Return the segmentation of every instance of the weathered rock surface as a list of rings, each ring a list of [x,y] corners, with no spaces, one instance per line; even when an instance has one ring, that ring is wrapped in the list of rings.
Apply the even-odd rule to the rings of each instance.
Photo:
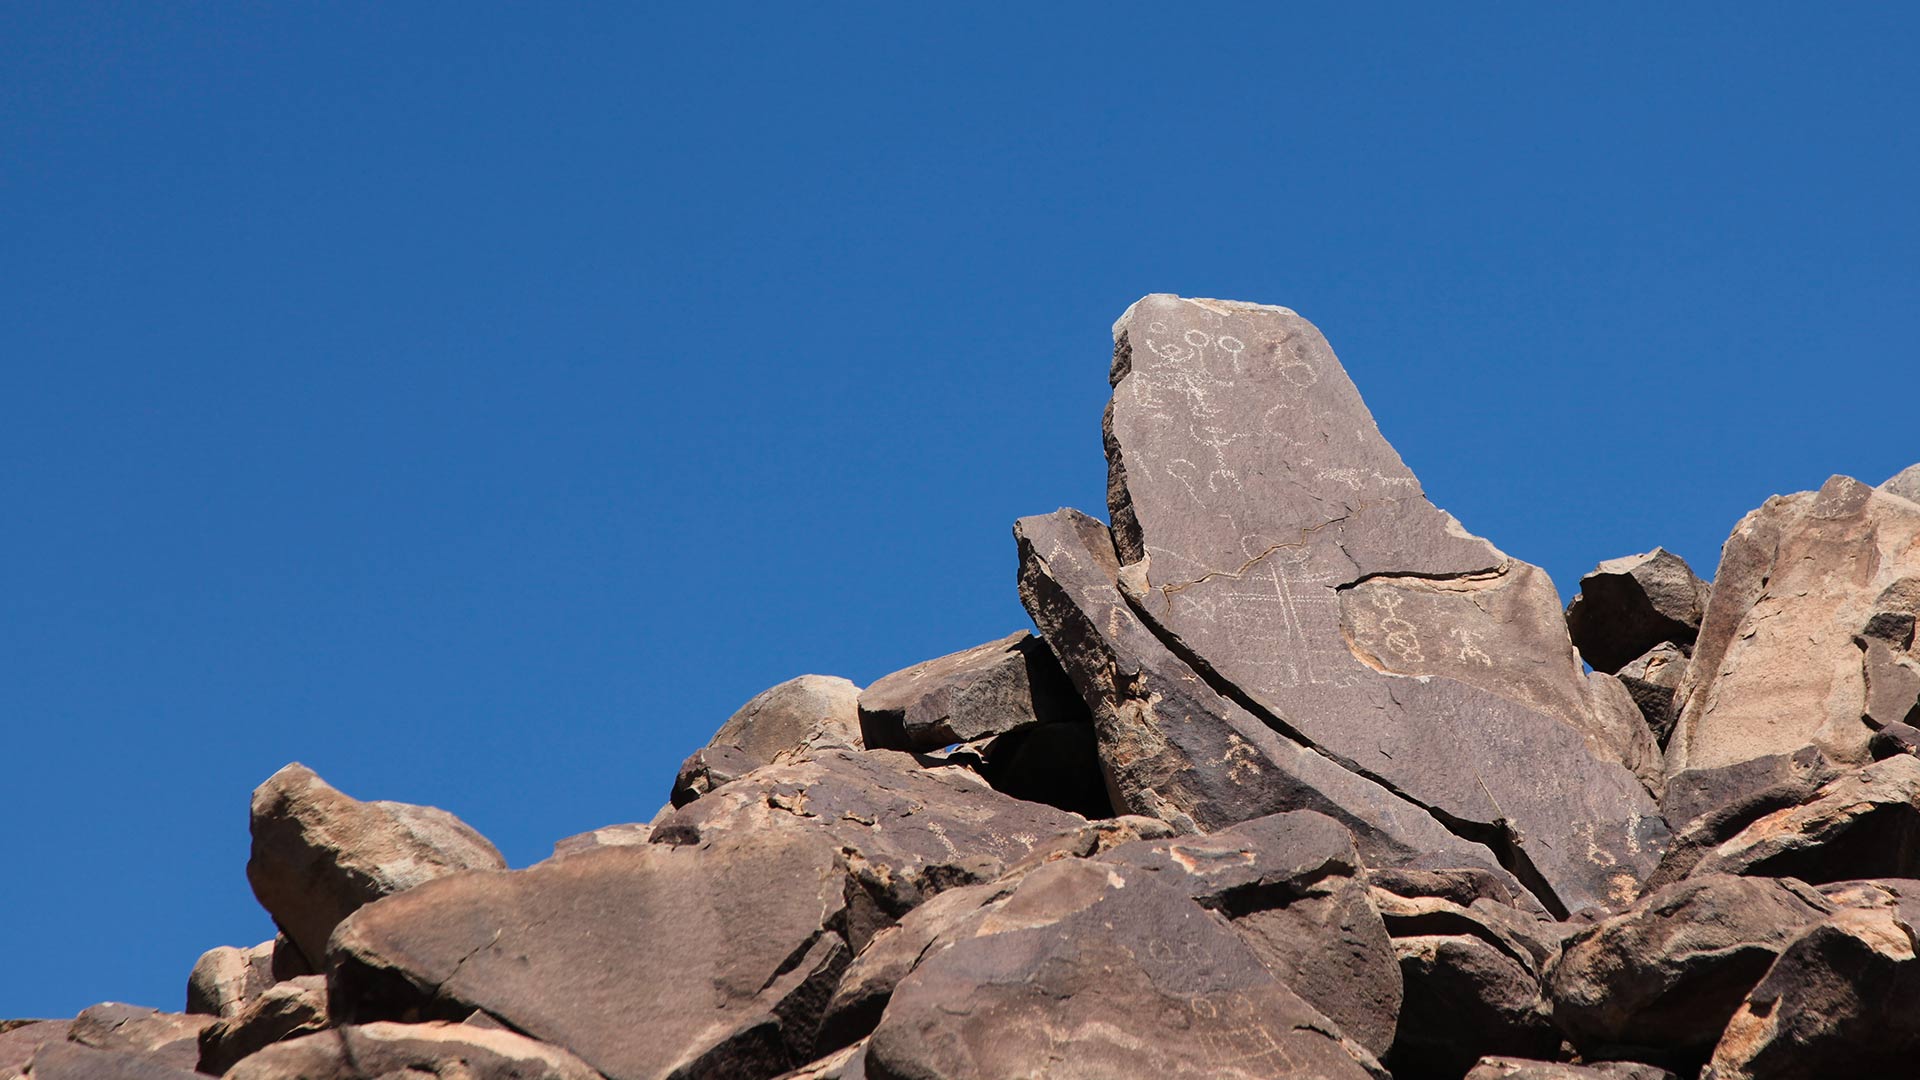
[[[12,1080],[22,1074],[37,1052],[46,1044],[65,1042],[71,1022],[66,1020],[45,1020],[41,1021],[11,1021],[0,1025],[0,1080]]]
[[[198,1050],[198,1071],[220,1076],[241,1060],[274,1043],[318,1032],[329,1026],[326,980],[319,976],[305,976],[275,985],[252,999],[235,1015],[218,1020],[201,1032]]]
[[[1003,897],[981,909],[964,929],[933,945],[896,990],[866,1048],[865,1071],[876,1080],[1009,1080],[1040,1075],[1059,1080],[1141,1077],[1240,1080],[1283,1077],[1356,1078],[1381,1075],[1367,1053],[1279,981],[1241,939],[1179,890],[1134,867],[1070,858],[1036,868]]]
[[[818,1013],[850,955],[843,937],[849,874],[840,853],[824,832],[770,829],[701,843],[616,847],[555,859],[523,871],[452,875],[366,906],[341,925],[332,952],[330,1011],[337,1023],[460,1018],[478,1007],[527,1035],[568,1049],[613,1080],[770,1077],[811,1061]]]
[[[47,1042],[37,1051],[24,1073],[31,1080],[203,1080],[200,1074],[148,1055],[98,1049],[72,1042]]]
[[[1628,663],[1618,671],[1617,676],[1634,701],[1659,746],[1664,747],[1668,744],[1674,726],[1678,719],[1676,694],[1690,659],[1677,645],[1662,642]]]
[[[1127,596],[1204,676],[1344,766],[1465,827],[1506,834],[1560,909],[1571,910],[1631,897],[1657,860],[1667,832],[1649,797],[1619,760],[1611,759],[1551,584],[1538,569],[1509,558],[1425,500],[1418,481],[1378,431],[1357,392],[1317,329],[1287,309],[1157,295],[1136,302],[1115,326],[1114,394],[1106,423],[1113,530]]]
[[[1494,850],[1450,832],[1432,813],[1265,724],[1239,705],[1215,692],[1144,625],[1118,590],[1119,564],[1105,526],[1078,511],[1063,510],[1017,522],[1022,600],[1094,713],[1096,737],[1117,809],[1160,818],[1185,831],[1220,829],[1241,821],[1289,810],[1313,810],[1333,817],[1352,832],[1364,857],[1373,865],[1479,866],[1497,872],[1501,866]]]
[[[279,770],[254,792],[252,803],[252,850],[246,873],[258,900],[307,959],[316,962],[324,955],[328,938],[339,921],[366,903],[461,870],[505,868],[505,861],[491,843],[452,814],[436,808],[392,802],[360,802],[334,789],[309,769],[296,763]]]
[[[1837,475],[1817,491],[1773,498],[1741,520],[1725,544],[1712,598],[1680,693],[1681,715],[1668,748],[1669,775],[1730,765],[1813,745],[1840,763],[1866,762],[1872,726],[1866,722],[1866,683],[1862,650],[1854,642],[1876,615],[1879,598],[1903,579],[1920,577],[1920,504]]]
[[[405,1024],[379,1022],[317,1033],[273,1046],[241,1062],[226,1074],[226,1080],[497,1080],[602,1080],[600,1074],[571,1053],[509,1031],[445,1022]]]
[[[1869,905],[1856,896],[1829,919],[1806,930],[1784,950],[1726,1027],[1704,1076],[1711,1080],[1817,1080],[1828,1077],[1889,1077],[1913,1075],[1920,1048],[1920,963],[1915,957],[1916,926],[1920,926],[1920,904],[1915,898],[1920,882],[1861,883],[1869,887],[1855,892],[1880,892],[1880,902]]]
[[[1916,463],[1896,474],[1878,486],[1880,491],[1920,503],[1920,463]]]
[[[1696,1066],[1705,1059],[1748,991],[1763,977],[1774,960],[1801,932],[1829,916],[1835,907],[1812,888],[1796,881],[1714,875],[1694,878],[1651,894],[1623,913],[1603,921],[1572,938],[1547,973],[1547,987],[1554,1004],[1554,1020],[1581,1049],[1605,1056],[1623,1056]]]
[[[74,1043],[92,1048],[136,1055],[162,1064],[192,1070],[198,1061],[198,1039],[212,1021],[208,1016],[165,1013],[149,1008],[120,1003],[102,1003],[82,1011],[71,1023],[66,1037]]]
[[[909,667],[878,680],[859,696],[859,715],[866,746],[877,749],[928,750],[1008,733],[1047,722],[1085,722],[1086,711],[1046,646],[1024,630],[1007,637]]]
[[[1466,1080],[1678,1080],[1675,1074],[1654,1066],[1631,1062],[1607,1062],[1579,1065],[1505,1057],[1489,1057],[1481,1060],[1467,1076]]]
[[[1662,861],[1644,885],[1647,893],[1678,881],[1692,872],[1714,850],[1763,817],[1811,802],[1826,785],[1845,772],[1811,746],[1793,755],[1773,755],[1714,770],[1701,770],[1685,774],[1666,792],[1665,805],[1678,830]]]
[[[1685,561],[1660,547],[1651,552],[1602,562],[1580,580],[1580,590],[1566,608],[1565,619],[1573,643],[1585,661],[1598,671],[1615,673],[1631,661],[1664,643],[1690,648],[1698,633],[1712,589],[1694,574]]]
[[[1920,876],[1920,759],[1902,754],[1866,766],[1827,784],[1807,804],[1781,809],[1756,820],[1699,859],[1693,874],[1726,873],[1798,878],[1816,884],[1860,878]]]
[[[865,1041],[839,1050],[816,1062],[784,1075],[780,1080],[866,1080],[865,1061]]]
[[[185,1009],[186,1013],[225,1017],[237,1014],[247,1002],[274,984],[273,962],[274,942],[268,941],[246,950],[224,945],[209,950],[199,958],[189,976]]]
[[[862,689],[845,678],[808,674],[792,679],[761,692],[736,711],[720,728],[706,746],[689,757],[680,768],[670,795],[673,806],[681,806],[714,788],[764,766],[800,760],[814,752],[829,749],[862,749],[858,703]]]

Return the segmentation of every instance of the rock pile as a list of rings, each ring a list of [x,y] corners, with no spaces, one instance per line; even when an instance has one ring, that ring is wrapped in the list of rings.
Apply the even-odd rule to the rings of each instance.
[[[1711,587],[1665,550],[1601,563],[1564,612],[1544,572],[1503,553],[1428,501],[1315,327],[1282,308],[1151,295],[1117,322],[1106,433],[1111,525],[1067,509],[1015,523],[1019,593],[1037,628],[925,662],[862,689],[843,679],[804,675],[752,699],[670,779],[660,814],[561,840],[547,861],[510,871],[491,844],[444,810],[352,799],[292,764],[254,792],[249,882],[282,933],[270,943],[210,950],[188,975],[184,1013],[102,1004],[70,1020],[0,1023],[0,1078],[124,1080],[770,1080],[1417,1078],[1534,1080],[1913,1076],[1920,1035],[1920,654],[1920,466],[1876,488],[1838,476],[1816,491],[1771,499],[1735,527]]]

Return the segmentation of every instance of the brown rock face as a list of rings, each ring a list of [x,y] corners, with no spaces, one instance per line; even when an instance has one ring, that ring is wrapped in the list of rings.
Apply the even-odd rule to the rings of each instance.
[[[84,1010],[72,1022],[67,1035],[71,1042],[96,1049],[133,1054],[154,1062],[184,1069],[193,1069],[198,1061],[198,1039],[213,1020],[205,1016],[165,1013],[153,1009],[118,1003],[103,1003]]]
[[[778,829],[699,844],[613,847],[553,860],[524,871],[452,875],[364,907],[341,925],[332,956],[330,1012],[340,1023],[463,1017],[478,1007],[526,1035],[566,1048],[613,1080],[769,1078],[813,1059],[813,1026],[850,953],[841,935],[848,889],[846,865],[827,836],[802,830]]]
[[[1668,748],[1669,775],[1725,766],[1814,745],[1836,761],[1857,764],[1868,760],[1867,684],[1862,647],[1855,642],[1881,610],[1878,601],[1904,579],[1920,577],[1920,504],[1837,475],[1818,491],[1774,498],[1742,520],[1725,544],[1712,598],[1688,672],[1680,688],[1681,715]]]
[[[1597,670],[1614,673],[1639,656],[1664,643],[1690,648],[1697,635],[1711,594],[1711,586],[1697,577],[1683,559],[1658,547],[1651,552],[1602,562],[1581,579],[1581,590],[1568,605],[1565,616],[1571,639],[1584,660]]]
[[[1183,893],[1146,871],[1092,860],[1060,860],[1033,870],[1002,898],[982,908],[964,928],[932,946],[898,988],[867,1045],[865,1071],[876,1080],[1011,1080],[1043,1074],[1054,1080],[1110,1080],[1117,1077],[1153,1077],[1174,1080],[1251,1080],[1255,1078],[1356,1078],[1380,1075],[1367,1053],[1280,982],[1241,939]]]
[[[1373,865],[1479,866],[1504,874],[1493,849],[1453,834],[1427,810],[1277,730],[1213,689],[1151,633],[1119,591],[1119,564],[1105,525],[1075,510],[1017,521],[1021,598],[1093,713],[1096,738],[1116,808],[1162,819],[1185,831],[1212,830],[1281,811],[1312,810],[1332,817],[1352,832],[1364,857]]]
[[[735,712],[702,750],[689,757],[680,769],[670,796],[673,806],[682,806],[708,791],[763,766],[800,760],[821,749],[863,749],[858,712],[860,688],[845,678],[805,674],[761,692]]]
[[[200,1074],[148,1055],[98,1049],[72,1042],[49,1042],[40,1048],[27,1068],[26,1075],[32,1080],[203,1080]]]
[[[1670,643],[1660,643],[1618,670],[1618,678],[1629,693],[1660,746],[1666,746],[1678,717],[1675,696],[1689,662],[1687,655],[1677,646]]]
[[[252,850],[246,873],[258,900],[306,958],[314,962],[325,955],[328,936],[342,919],[365,903],[465,869],[505,869],[505,861],[491,843],[453,815],[441,809],[390,802],[360,802],[337,791],[304,766],[291,763],[255,790],[252,802]]]
[[[1506,834],[1559,906],[1571,910],[1631,896],[1658,858],[1666,833],[1649,797],[1607,747],[1609,730],[1597,721],[1552,588],[1538,570],[1504,555],[1427,501],[1417,480],[1377,430],[1357,392],[1317,329],[1286,309],[1153,295],[1135,304],[1115,326],[1114,396],[1108,411],[1109,500],[1126,596],[1201,675],[1341,764],[1454,822]]]
[[[321,1031],[329,1025],[326,982],[321,976],[304,976],[275,985],[247,1002],[237,1014],[217,1021],[200,1033],[198,1070],[213,1075],[222,1075],[235,1064],[269,1045]]]
[[[1920,876],[1920,759],[1902,754],[1851,772],[1827,784],[1806,804],[1781,809],[1758,819],[1702,857],[1692,872],[1796,877],[1816,884],[1860,878]]]
[[[237,1014],[247,1002],[271,986],[276,980],[272,972],[274,943],[270,941],[245,950],[225,945],[209,950],[199,958],[189,976],[186,1004],[186,1013],[225,1017]]]
[[[478,1080],[602,1080],[600,1074],[570,1053],[508,1031],[444,1022],[415,1024],[375,1023],[309,1035],[268,1048],[246,1059],[226,1075],[227,1080]]]
[[[1007,637],[897,671],[875,682],[859,698],[860,723],[868,746],[876,749],[929,750],[1060,721],[1085,722],[1085,711],[1046,645],[1022,630]]]
[[[1696,1066],[1704,1060],[1746,994],[1762,978],[1779,953],[1805,929],[1827,917],[1835,907],[1802,882],[1713,875],[1691,879],[1653,893],[1622,914],[1609,918],[1571,939],[1546,977],[1556,1022],[1579,1047],[1603,1056],[1633,1056]]]
[[[1589,1065],[1577,1065],[1509,1057],[1488,1057],[1481,1060],[1467,1076],[1465,1080],[1678,1080],[1675,1074],[1654,1066],[1630,1062],[1606,1062]]]

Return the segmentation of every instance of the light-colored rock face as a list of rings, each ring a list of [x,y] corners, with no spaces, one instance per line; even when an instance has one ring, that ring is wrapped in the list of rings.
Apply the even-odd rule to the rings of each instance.
[[[601,1075],[572,1054],[509,1031],[445,1022],[406,1024],[380,1022],[317,1033],[272,1046],[246,1059],[226,1074],[228,1080],[434,1080],[600,1080]]]
[[[1743,519],[1726,542],[1714,591],[1689,670],[1680,688],[1681,715],[1668,749],[1668,774],[1723,766],[1814,745],[1838,761],[1856,764],[1867,760],[1871,729],[1862,719],[1868,703],[1862,648],[1855,640],[1874,618],[1881,598],[1905,579],[1920,578],[1920,504],[1837,476],[1817,491],[1775,498]]]
[[[274,943],[269,940],[247,950],[224,945],[207,951],[196,963],[189,976],[186,1007],[188,1013],[224,1017],[234,1016],[253,998],[273,984],[272,963]]]
[[[252,850],[246,873],[258,900],[310,962],[325,956],[327,938],[342,919],[366,903],[453,873],[473,869],[505,869],[505,860],[490,842],[452,814],[436,808],[393,802],[360,802],[336,790],[304,766],[291,763],[256,790],[252,802]]]
[[[1537,569],[1511,559],[1426,500],[1418,481],[1379,432],[1353,384],[1316,328],[1286,309],[1155,295],[1134,304],[1115,326],[1114,394],[1108,412],[1109,498],[1123,590],[1161,636],[1268,721],[1294,731],[1322,753],[1455,820],[1517,837],[1538,876],[1568,910],[1628,897],[1657,860],[1666,832],[1649,796],[1615,752],[1615,730],[1596,716],[1553,589]]]

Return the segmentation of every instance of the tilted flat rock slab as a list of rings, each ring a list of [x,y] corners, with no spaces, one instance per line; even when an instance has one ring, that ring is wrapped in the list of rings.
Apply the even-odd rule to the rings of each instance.
[[[1506,556],[1427,501],[1417,480],[1378,431],[1356,389],[1315,327],[1286,309],[1158,295],[1137,302],[1115,325],[1114,393],[1107,416],[1110,508],[1128,595],[1175,648],[1267,715],[1349,766],[1460,822],[1510,828],[1541,877],[1569,910],[1629,897],[1658,858],[1666,829],[1595,715],[1552,588],[1539,570]]]
[[[1119,563],[1105,525],[1078,511],[1063,510],[1016,522],[1022,600],[1094,713],[1096,735],[1117,808],[1158,818],[1188,830],[1217,830],[1241,821],[1289,810],[1318,810],[1349,828],[1369,864],[1486,868],[1512,882],[1489,849],[1454,835],[1423,809],[1307,747],[1283,737],[1237,704],[1217,694],[1142,623],[1119,589]]]
[[[881,678],[859,696],[859,716],[866,747],[878,749],[930,750],[1054,722],[1084,720],[1085,712],[1047,647],[1024,630],[1006,637],[903,669]]]

